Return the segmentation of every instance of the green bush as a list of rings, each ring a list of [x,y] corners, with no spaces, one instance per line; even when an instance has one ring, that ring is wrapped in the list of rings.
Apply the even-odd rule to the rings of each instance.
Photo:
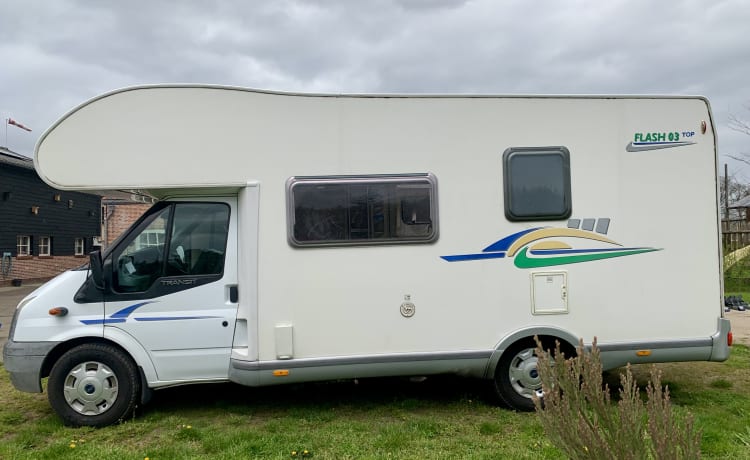
[[[595,340],[590,350],[586,350],[581,339],[577,348],[577,356],[567,359],[563,355],[558,342],[553,353],[544,350],[537,339],[538,366],[543,388],[544,400],[534,398],[535,406],[545,432],[553,443],[572,459],[695,459],[700,457],[700,432],[694,428],[692,416],[688,415],[684,420],[673,413],[669,398],[669,389],[662,387],[660,373],[654,366],[651,370],[644,404],[629,365],[621,376],[621,388],[616,406],[611,404],[609,387],[603,383],[600,353]]]

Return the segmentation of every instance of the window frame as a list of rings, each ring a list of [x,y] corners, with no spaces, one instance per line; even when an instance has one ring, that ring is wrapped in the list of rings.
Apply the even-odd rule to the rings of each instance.
[[[552,147],[512,147],[505,150],[502,160],[503,166],[503,179],[504,209],[506,218],[510,221],[515,222],[553,220],[567,220],[572,214],[571,176],[570,163],[570,152],[565,146],[554,146]],[[514,158],[534,155],[558,155],[562,160],[563,186],[563,212],[554,214],[550,213],[517,214],[513,212],[512,201],[513,195],[512,191],[513,179],[511,172],[511,163]]]
[[[367,175],[296,176],[291,177],[287,180],[286,189],[287,236],[288,244],[295,248],[370,246],[377,245],[424,244],[434,243],[439,237],[438,198],[437,179],[433,173],[415,173],[413,174]],[[319,184],[324,185],[347,185],[392,184],[414,185],[415,182],[423,182],[428,188],[431,232],[427,237],[407,236],[378,239],[367,238],[361,239],[314,241],[304,241],[296,239],[294,233],[295,229],[296,213],[294,194],[294,188],[301,185]],[[403,219],[400,213],[394,213],[395,218]],[[405,222],[402,222],[407,225],[412,225]]]
[[[84,256],[85,254],[85,238],[80,237],[76,237],[74,240],[74,255],[77,256]],[[79,241],[80,243],[80,253],[79,250]]]
[[[39,236],[37,245],[38,249],[38,257],[52,257],[52,238],[49,236]],[[46,251],[43,250],[43,247],[46,247]],[[42,244],[46,241],[46,244]]]
[[[16,257],[32,257],[32,240],[30,235],[17,235]],[[25,253],[22,253],[21,248],[25,246]],[[25,244],[21,242],[24,237],[26,240]]]
[[[105,263],[108,280],[108,285],[112,294],[122,299],[137,299],[148,298],[188,289],[220,280],[224,277],[232,218],[232,207],[229,203],[221,201],[166,201],[153,207],[144,214],[131,229],[123,233],[116,243],[106,255]],[[217,273],[199,274],[167,274],[167,268],[169,253],[173,243],[175,216],[178,207],[187,205],[219,205],[226,208],[227,214],[226,228],[224,233],[221,271]],[[118,262],[131,243],[136,242],[165,209],[168,216],[165,223],[164,239],[162,243],[160,267],[158,274],[144,290],[132,290],[123,289],[118,278],[117,269]],[[158,243],[157,246],[146,245],[138,248],[159,247]]]

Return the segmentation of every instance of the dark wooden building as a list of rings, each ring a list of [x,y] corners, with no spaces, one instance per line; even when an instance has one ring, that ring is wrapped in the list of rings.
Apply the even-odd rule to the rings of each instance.
[[[31,159],[0,146],[0,285],[8,284],[13,280],[48,279],[63,271],[83,264],[101,232],[101,198],[97,195],[57,190],[44,183],[36,173]]]

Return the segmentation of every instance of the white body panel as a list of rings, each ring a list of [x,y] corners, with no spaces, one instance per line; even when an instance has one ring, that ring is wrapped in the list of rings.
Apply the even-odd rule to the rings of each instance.
[[[103,303],[90,303],[83,305],[73,305],[72,297],[86,279],[87,271],[83,270],[72,270],[63,273],[46,283],[31,293],[20,302],[25,314],[17,319],[15,326],[14,340],[21,342],[47,341],[61,342],[81,337],[92,336],[101,336],[103,332],[101,323],[97,325],[92,324],[87,325],[82,322],[92,318],[101,318],[103,311]],[[69,314],[62,317],[55,317],[48,314],[49,310],[56,307],[63,307],[68,308]]]
[[[100,97],[74,110],[44,134],[36,149],[35,164],[41,176],[54,187],[79,190],[140,189],[159,197],[200,193],[199,187],[226,186],[240,191],[232,226],[238,233],[238,279],[240,298],[232,358],[247,361],[274,361],[279,357],[277,328],[288,325],[293,359],[496,350],[503,340],[520,330],[550,327],[605,345],[709,338],[716,333],[721,310],[720,250],[717,217],[715,137],[707,101],[701,98],[613,97],[367,97],[270,94],[232,87],[140,87]],[[573,218],[610,218],[608,237],[626,247],[650,247],[658,250],[637,255],[565,265],[565,311],[533,314],[530,273],[554,271],[558,268],[519,269],[512,258],[448,262],[440,256],[475,253],[506,236],[535,227],[565,228],[568,221],[509,222],[503,211],[503,152],[509,147],[565,146],[570,152]],[[438,180],[439,237],[435,243],[349,247],[294,248],[287,241],[286,181],[292,176],[429,173]],[[131,332],[152,355],[160,382],[221,377],[219,372],[190,376],[190,357],[171,363],[176,337],[145,329]],[[637,132],[694,132],[689,145],[646,151],[627,151]],[[188,290],[169,301],[186,305],[224,290],[223,280],[216,292]],[[221,342],[221,356],[195,352],[194,357],[224,365],[226,342]],[[415,306],[415,315],[405,318],[399,308],[407,297]],[[225,305],[219,315],[229,318],[235,305]]]

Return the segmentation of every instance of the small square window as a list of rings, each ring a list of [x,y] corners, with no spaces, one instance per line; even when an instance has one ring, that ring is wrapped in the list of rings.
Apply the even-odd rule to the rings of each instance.
[[[569,151],[563,147],[549,147],[547,148],[510,148],[503,153],[503,164],[505,215],[510,221],[556,220],[568,219],[572,211]]]
[[[39,249],[38,256],[51,256],[51,238],[47,236],[40,236],[39,239]]]
[[[75,250],[74,254],[78,256],[83,255],[85,250],[84,238],[75,238]]]
[[[27,235],[18,235],[17,238],[17,257],[27,256],[31,256],[31,237]]]

